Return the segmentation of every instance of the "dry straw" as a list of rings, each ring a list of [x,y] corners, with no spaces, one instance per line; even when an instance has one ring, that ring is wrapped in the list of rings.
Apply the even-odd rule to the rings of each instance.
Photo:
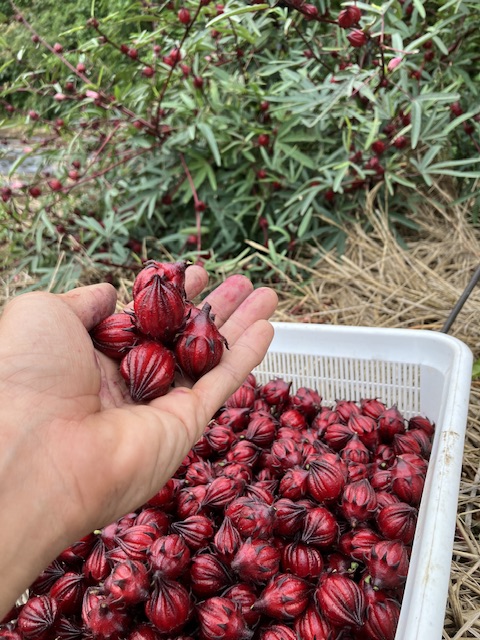
[[[388,225],[388,211],[386,203],[380,202],[377,191],[372,191],[362,216],[371,224],[366,233],[360,221],[349,228],[346,252],[340,259],[332,253],[324,255],[310,274],[310,281],[306,285],[284,277],[281,269],[280,304],[274,320],[419,329],[441,330],[450,312],[461,295],[480,262],[480,226],[472,225],[469,210],[470,202],[455,204],[447,190],[436,184],[428,194],[419,194],[421,203],[413,219],[420,229],[407,238],[407,247],[398,241]],[[451,575],[443,639],[450,640],[480,637],[480,379],[472,385]],[[449,332],[464,342],[473,350],[475,359],[480,359],[480,285],[471,294]],[[31,278],[24,274],[3,282],[0,292],[3,301],[31,284]],[[132,282],[127,279],[119,288],[119,298],[125,301]],[[268,256],[263,248],[249,243],[257,248],[259,257],[268,263]]]

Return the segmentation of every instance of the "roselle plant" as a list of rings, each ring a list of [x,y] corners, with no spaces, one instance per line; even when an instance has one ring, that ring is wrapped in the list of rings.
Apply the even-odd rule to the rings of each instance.
[[[372,190],[389,203],[389,221],[396,228],[415,226],[414,213],[419,191],[446,175],[458,197],[470,193],[479,171],[478,29],[476,3],[390,1],[380,5],[361,3],[254,2],[193,0],[158,3],[96,3],[55,13],[52,21],[27,0],[4,0],[5,34],[0,42],[0,114],[2,130],[19,127],[30,149],[13,165],[1,192],[3,239],[11,245],[10,265],[28,268],[40,276],[37,284],[63,289],[76,282],[87,267],[111,279],[121,270],[135,276],[143,259],[165,252],[226,271],[244,269],[252,278],[266,278],[285,269],[293,276],[300,275],[293,259],[313,244],[321,249],[342,248],[348,223],[362,218],[366,195]],[[23,162],[33,155],[43,160],[36,174],[22,174]]]

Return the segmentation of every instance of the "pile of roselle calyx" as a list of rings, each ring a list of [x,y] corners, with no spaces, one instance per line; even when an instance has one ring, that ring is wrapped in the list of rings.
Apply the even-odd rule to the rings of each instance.
[[[0,637],[16,640],[74,640],[86,638],[105,640],[394,640],[434,427],[424,416],[405,419],[396,407],[388,407],[377,399],[339,400],[329,408],[314,389],[302,388],[293,393],[290,383],[278,378],[259,385],[252,373],[215,416],[170,481],[142,507],[98,531],[94,531],[65,550],[32,584],[25,604],[14,609],[4,621]]]
[[[206,302],[200,310],[187,299],[185,289],[185,273],[188,263],[183,261],[170,263],[149,260],[136,277],[133,286],[133,309],[128,308],[105,318],[90,332],[94,346],[105,355],[120,361],[120,372],[126,383],[131,397],[136,402],[144,402],[165,395],[174,383],[176,374],[180,373],[195,381],[216,366],[220,360],[227,342],[216,327],[210,305]]]

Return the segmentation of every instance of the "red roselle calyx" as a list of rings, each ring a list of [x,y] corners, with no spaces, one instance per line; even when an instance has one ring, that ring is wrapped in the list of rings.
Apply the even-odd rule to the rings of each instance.
[[[79,610],[82,602],[84,593],[86,588],[86,584],[84,576],[80,573],[70,571],[58,578],[51,588],[49,595],[57,604],[59,614],[72,614]]]
[[[163,280],[177,288],[184,298],[185,296],[185,273],[188,263],[183,261],[170,263],[164,263],[151,260],[146,263],[144,268],[140,271],[134,281],[132,293],[134,300],[140,291],[151,283],[155,276],[161,276]]]
[[[231,563],[232,569],[239,577],[243,582],[262,584],[267,582],[277,574],[280,566],[280,551],[277,547],[266,541],[261,539],[252,539],[250,538],[241,544]]]
[[[212,597],[199,604],[197,610],[200,627],[200,633],[202,640],[248,640],[252,637],[253,633],[248,627],[242,614],[240,606],[229,599],[224,597]]]
[[[341,464],[340,459],[332,454],[325,454],[319,459],[311,462],[308,470],[309,474],[307,480],[307,493],[314,499],[321,503],[326,502],[332,502],[338,499],[343,489],[346,480],[345,471]]]
[[[317,640],[330,640],[333,636],[333,631],[332,627],[325,617],[321,615],[315,603],[311,603],[307,608],[304,613],[295,620],[294,628],[298,638],[306,639],[309,638]]]
[[[194,381],[212,369],[219,363],[223,353],[224,346],[228,348],[228,343],[218,330],[214,322],[214,318],[211,313],[211,306],[206,302],[199,313],[187,320],[184,328],[175,345],[174,352],[182,371]]]
[[[282,624],[273,624],[268,627],[262,630],[259,636],[260,640],[297,640],[297,635],[294,630],[287,626]]]
[[[321,575],[323,568],[323,558],[320,550],[309,544],[302,542],[293,542],[282,547],[282,570],[302,578],[310,580],[317,578]]]
[[[321,408],[322,402],[322,398],[316,390],[306,387],[300,387],[295,394],[290,399],[290,407],[298,411],[306,416],[310,420],[316,415]]]
[[[190,550],[183,538],[177,534],[173,533],[168,535],[157,538],[150,547],[148,551],[148,556],[151,567],[158,577],[171,579],[176,579],[186,571],[190,563]]]
[[[377,600],[368,604],[365,613],[365,620],[362,629],[368,638],[383,640],[394,640],[395,634],[397,628],[400,612],[400,604],[392,598],[385,598]]]
[[[321,579],[316,591],[316,596],[320,609],[325,617],[335,626],[347,626],[360,627],[362,623],[365,605],[365,601],[363,593],[360,588],[351,578],[339,573],[332,573],[330,574],[325,574]]]
[[[227,561],[231,561],[242,543],[242,538],[229,517],[225,516],[219,528],[214,537],[213,543],[220,557]]]
[[[111,358],[118,359],[122,359],[127,351],[137,343],[139,337],[135,330],[134,319],[134,315],[126,312],[121,312],[108,316],[94,327],[90,333],[94,346],[100,351]]]
[[[120,562],[115,565],[111,573],[105,581],[104,586],[105,592],[110,595],[114,602],[129,605],[133,605],[146,600],[149,594],[150,578],[147,568],[142,562],[134,560],[127,560],[124,562]]]
[[[148,401],[166,394],[173,382],[175,374],[175,360],[171,351],[161,344],[153,341],[147,341],[133,347],[121,361],[120,372],[126,382],[130,395],[135,402]]]
[[[171,526],[172,532],[179,534],[184,540],[191,550],[196,551],[201,549],[207,546],[214,535],[214,527],[212,521],[206,516],[199,514],[190,516],[179,522],[174,522]]]
[[[17,627],[26,639],[31,640],[42,640],[48,636],[54,624],[58,614],[58,609],[56,601],[50,595],[38,595],[30,598],[22,608],[19,614],[17,622]]]
[[[160,276],[155,274],[149,284],[139,291],[134,300],[134,306],[137,328],[144,334],[160,341],[171,342],[184,322],[185,308],[184,299],[178,288],[167,282]]]
[[[232,581],[231,576],[225,564],[216,555],[209,553],[199,553],[193,557],[190,567],[190,575],[192,590],[197,596],[206,597],[212,596],[217,594],[231,584]]]
[[[180,632],[189,618],[191,611],[191,602],[189,593],[183,585],[176,581],[161,579],[156,582],[153,592],[145,604],[145,613],[147,617],[158,630],[164,634],[172,634]]]
[[[128,628],[129,618],[126,610],[115,607],[111,601],[95,587],[92,587],[85,592],[82,608],[82,619],[86,634],[101,638],[107,640],[113,640],[125,634]]]
[[[401,586],[405,583],[407,576],[409,564],[409,559],[406,546],[399,540],[382,540],[373,545],[367,564],[367,569],[372,579],[373,585],[381,589],[395,589]]]
[[[283,379],[278,378],[268,382],[260,388],[260,395],[269,405],[276,406],[285,404],[289,398],[290,388],[292,383],[284,381]]]
[[[377,527],[382,535],[386,538],[394,540],[400,540],[405,544],[409,544],[413,542],[416,527],[418,511],[416,508],[403,502],[398,502],[383,507],[376,516]]]
[[[340,507],[344,516],[350,523],[353,528],[360,522],[363,522],[371,518],[377,509],[377,499],[375,491],[367,479],[362,479],[351,483],[344,486]]]
[[[239,408],[247,408],[252,409],[256,397],[256,393],[254,388],[248,383],[244,383],[228,398],[225,404],[226,407]]]
[[[252,610],[253,605],[257,599],[257,586],[241,583],[228,588],[223,594],[223,596],[231,600],[241,607],[240,609],[245,621],[250,627],[254,627],[262,615]]]
[[[225,515],[231,519],[232,523],[239,532],[242,538],[246,539],[250,537],[267,539],[270,538],[273,532],[274,512],[272,506],[256,499],[240,497],[229,504],[225,511]]]
[[[306,580],[290,574],[282,573],[277,573],[267,585],[252,608],[254,610],[269,616],[277,620],[293,620],[305,610],[308,605],[312,589],[310,584]]]

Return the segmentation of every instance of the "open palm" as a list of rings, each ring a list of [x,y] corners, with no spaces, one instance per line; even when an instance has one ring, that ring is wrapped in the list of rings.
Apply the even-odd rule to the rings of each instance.
[[[76,539],[138,507],[155,494],[173,473],[216,411],[263,357],[274,333],[267,320],[276,307],[276,295],[268,288],[253,290],[251,283],[243,276],[232,276],[207,297],[230,346],[220,364],[191,387],[177,386],[164,396],[143,405],[132,403],[118,371],[118,364],[94,350],[88,331],[104,317],[115,310],[116,292],[109,284],[83,287],[61,295],[34,293],[21,295],[7,306],[0,321],[0,393],[5,417],[0,428],[0,480],[4,489],[0,506],[12,509],[21,522],[22,516],[27,525],[36,514],[36,526],[43,513],[50,529],[48,549],[31,571],[41,570],[47,554],[56,554]],[[206,285],[206,273],[197,266],[187,269],[187,295],[192,299]]]

